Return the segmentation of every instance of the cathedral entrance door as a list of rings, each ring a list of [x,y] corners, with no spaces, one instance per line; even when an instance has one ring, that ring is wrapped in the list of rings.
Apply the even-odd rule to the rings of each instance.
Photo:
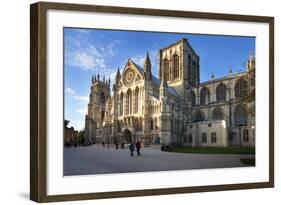
[[[132,141],[132,136],[130,130],[126,129],[123,131],[124,140],[125,138],[126,143],[131,143]]]

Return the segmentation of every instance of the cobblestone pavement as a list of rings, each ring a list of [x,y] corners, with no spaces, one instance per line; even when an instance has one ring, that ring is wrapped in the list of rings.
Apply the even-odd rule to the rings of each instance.
[[[153,171],[183,170],[187,169],[218,168],[240,167],[245,166],[240,162],[240,158],[254,158],[255,155],[224,154],[194,154],[172,153],[160,151],[160,147],[145,147],[141,149],[141,156],[130,157],[129,150],[127,149],[123,150],[111,148],[103,147],[100,145],[93,145],[88,147],[66,148],[64,150],[64,175],[81,175],[98,174],[121,173]]]

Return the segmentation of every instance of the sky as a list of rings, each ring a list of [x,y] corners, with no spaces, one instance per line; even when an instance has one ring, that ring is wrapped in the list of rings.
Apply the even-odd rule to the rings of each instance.
[[[111,79],[111,86],[114,81],[116,72],[118,68],[122,70],[129,58],[142,67],[147,50],[149,53],[152,66],[152,73],[157,77],[157,53],[160,48],[165,47],[183,38],[187,38],[189,42],[195,51],[200,57],[200,82],[209,81],[213,72],[215,78],[222,77],[227,75],[231,66],[234,73],[240,72],[245,70],[245,62],[249,55],[251,48],[255,54],[255,37],[210,35],[188,34],[149,32],[106,30],[75,28],[64,28],[64,98],[65,102],[64,109],[64,118],[70,121],[70,126],[72,126],[77,130],[83,129],[89,98],[92,75],[100,74],[101,78],[104,76]]]

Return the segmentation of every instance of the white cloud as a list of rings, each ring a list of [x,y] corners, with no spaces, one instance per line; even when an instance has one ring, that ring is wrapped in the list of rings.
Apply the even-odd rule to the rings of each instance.
[[[77,109],[75,111],[78,113],[82,115],[86,115],[87,111],[87,107],[83,108]]]
[[[75,130],[83,130],[85,125],[84,122],[85,124],[84,120],[74,120],[70,119],[69,126],[70,128],[71,126],[74,127]]]
[[[72,95],[76,93],[74,90],[68,87],[68,89],[67,87],[65,91],[67,94],[71,94]]]
[[[145,55],[137,55],[139,56],[132,57],[131,60],[142,67],[143,67],[144,62],[145,58]]]
[[[80,100],[88,102],[89,101],[89,97],[87,96],[86,96],[72,95],[72,97],[76,100]]]
[[[106,62],[110,62],[107,59],[115,55],[118,51],[116,45],[121,43],[119,40],[112,40],[102,45],[97,45],[93,40],[89,38],[88,34],[90,33],[89,31],[85,32],[83,30],[79,30],[77,35],[71,36],[67,36],[65,39],[65,61],[67,65],[73,66],[82,70],[90,70],[98,72],[102,72],[107,67]]]

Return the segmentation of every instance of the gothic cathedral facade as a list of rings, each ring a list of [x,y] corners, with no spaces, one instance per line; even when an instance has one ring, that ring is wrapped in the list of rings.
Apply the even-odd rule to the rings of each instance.
[[[159,49],[158,56],[158,76],[153,76],[150,59],[147,52],[143,67],[138,65],[129,58],[121,73],[119,68],[111,91],[110,86],[110,80],[101,79],[99,75],[92,77],[91,91],[89,96],[88,111],[85,117],[85,130],[87,142],[94,143],[134,142],[139,140],[146,145],[154,144],[196,146],[216,146],[220,147],[235,146],[255,146],[255,114],[254,110],[255,104],[254,97],[255,81],[254,77],[255,60],[251,51],[248,61],[246,71],[233,74],[231,68],[226,76],[217,79],[212,75],[210,81],[200,82],[200,59],[186,38],[179,41],[164,48]]]

